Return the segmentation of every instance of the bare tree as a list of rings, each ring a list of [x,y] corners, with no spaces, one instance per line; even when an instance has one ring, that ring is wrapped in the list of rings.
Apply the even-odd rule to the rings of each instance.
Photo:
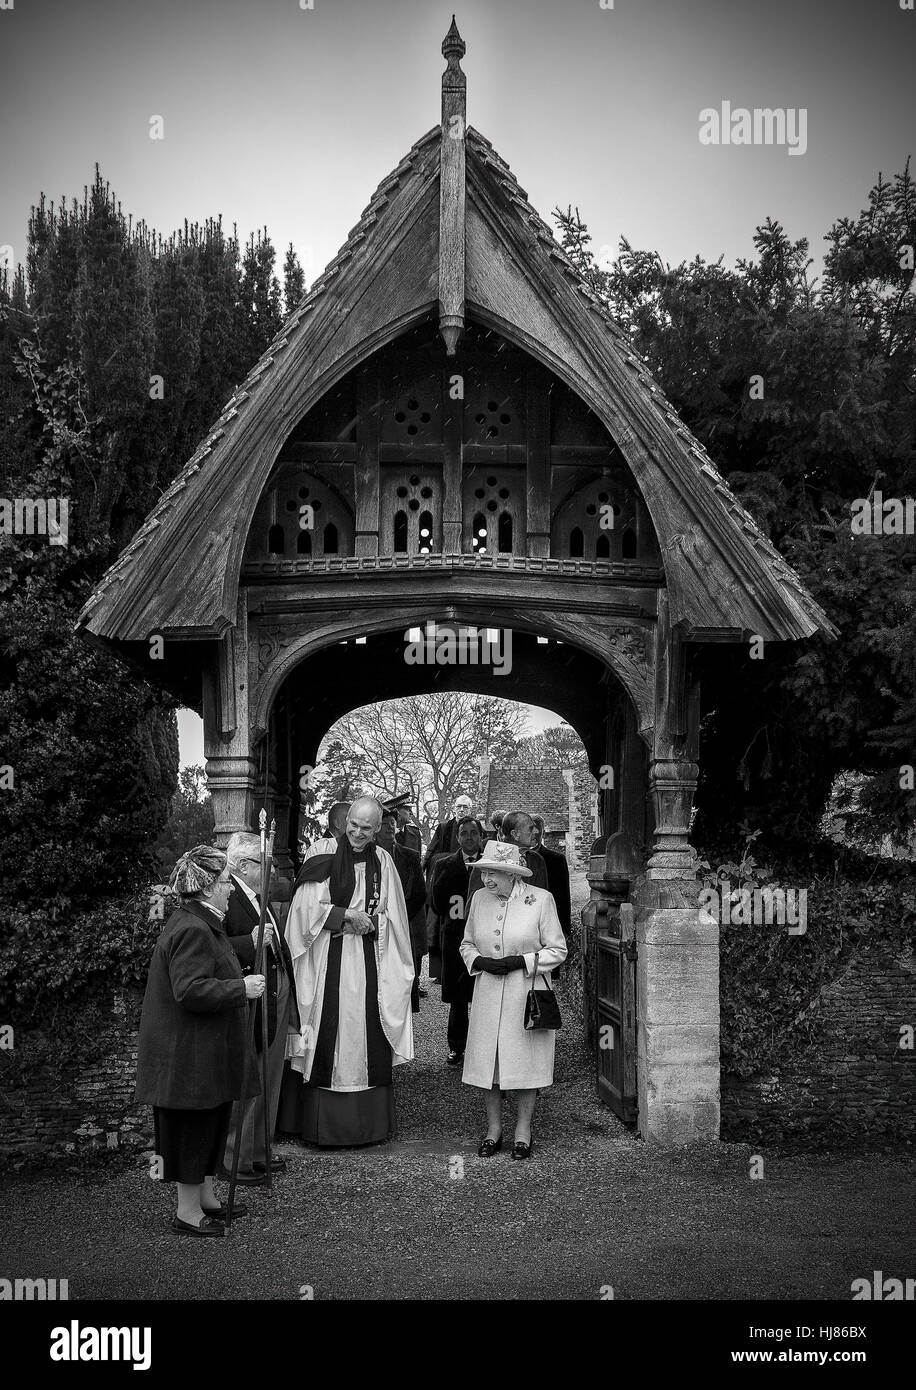
[[[520,768],[543,769],[575,768],[588,763],[581,739],[574,729],[565,723],[547,728],[541,733],[519,740],[505,761]]]
[[[527,708],[506,699],[448,691],[415,696],[407,699],[385,701],[357,709],[336,722],[323,741],[319,756],[336,742],[358,759],[362,778],[380,797],[406,793],[427,845],[437,822],[445,816],[455,797],[463,792],[475,798],[481,756],[508,756],[527,727]]]

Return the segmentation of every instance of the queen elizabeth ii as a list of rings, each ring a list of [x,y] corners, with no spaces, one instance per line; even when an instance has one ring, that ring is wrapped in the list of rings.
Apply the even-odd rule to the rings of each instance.
[[[478,865],[483,886],[472,895],[460,949],[465,965],[475,980],[462,1082],[486,1090],[487,1133],[477,1149],[480,1157],[490,1157],[502,1148],[501,1095],[504,1090],[517,1092],[517,1113],[512,1158],[528,1159],[533,1149],[531,1126],[538,1090],[553,1084],[555,1032],[524,1029],[526,995],[534,982],[536,988],[550,989],[548,973],[565,960],[567,949],[552,894],[524,883],[532,871],[522,862],[518,845],[490,840]]]

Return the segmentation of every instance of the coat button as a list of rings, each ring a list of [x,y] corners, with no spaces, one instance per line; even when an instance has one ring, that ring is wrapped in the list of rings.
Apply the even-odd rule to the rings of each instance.
[[[498,936],[501,934],[499,929],[496,929],[495,931],[495,935]]]

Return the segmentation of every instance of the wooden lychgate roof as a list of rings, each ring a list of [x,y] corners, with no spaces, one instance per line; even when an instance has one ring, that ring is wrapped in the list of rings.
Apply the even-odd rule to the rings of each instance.
[[[235,621],[240,568],[250,520],[285,438],[311,408],[343,376],[427,316],[438,313],[444,361],[458,349],[464,324],[472,320],[496,331],[546,365],[587,403],[608,429],[643,494],[660,544],[672,620],[692,640],[737,640],[752,632],[771,640],[799,639],[833,627],[800,580],[731,492],[709,456],[664,396],[627,336],[586,286],[506,164],[486,138],[465,123],[464,45],[453,22],[446,40],[441,123],[419,139],[377,189],[349,237],[231,398],[207,435],[89,599],[79,621],[88,632],[107,641],[144,641],[153,630],[179,638],[217,638]]]

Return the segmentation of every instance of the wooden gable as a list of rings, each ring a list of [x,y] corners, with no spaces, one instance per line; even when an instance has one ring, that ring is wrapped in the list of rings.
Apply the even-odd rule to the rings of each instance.
[[[93,594],[79,619],[86,631],[108,642],[144,641],[153,630],[184,639],[220,637],[236,620],[239,579],[249,528],[282,445],[305,415],[355,367],[437,310],[447,366],[469,320],[496,331],[556,375],[591,409],[606,428],[634,477],[658,535],[672,621],[689,640],[739,640],[752,632],[770,640],[798,639],[833,626],[731,492],[703,449],[667,402],[626,336],[590,293],[503,161],[484,137],[463,123],[464,92],[459,60],[465,48],[453,24],[442,50],[450,60],[443,84],[443,122],[421,139],[377,190],[350,237],[229,402],[211,431]],[[543,498],[539,526],[549,525],[549,496]]]

